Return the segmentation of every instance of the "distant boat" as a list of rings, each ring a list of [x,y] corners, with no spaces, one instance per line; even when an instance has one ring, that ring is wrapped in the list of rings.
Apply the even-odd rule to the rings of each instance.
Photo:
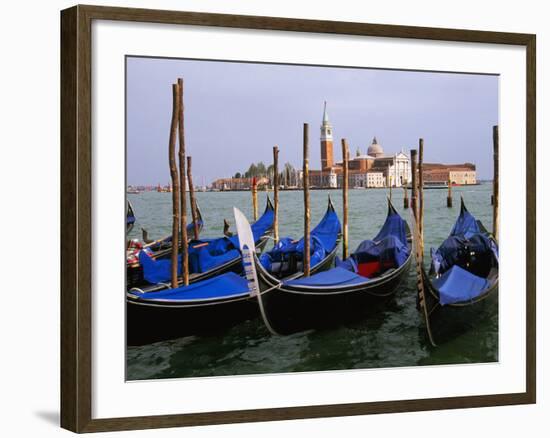
[[[127,189],[127,194],[139,194],[142,192],[137,189],[136,189],[131,188]]]
[[[424,181],[423,188],[426,189],[448,189],[448,183],[444,181]],[[411,190],[412,184],[409,183],[406,187]],[[452,184],[453,187],[457,184]]]

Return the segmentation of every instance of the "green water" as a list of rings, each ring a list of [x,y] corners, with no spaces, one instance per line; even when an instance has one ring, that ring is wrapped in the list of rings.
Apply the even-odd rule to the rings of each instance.
[[[329,370],[489,362],[498,361],[498,311],[496,307],[472,330],[433,349],[427,342],[415,301],[415,269],[411,268],[407,280],[402,283],[393,300],[378,314],[366,320],[328,330],[312,330],[285,337],[271,336],[260,319],[245,322],[218,335],[206,337],[193,336],[139,347],[129,347],[127,351],[127,376],[128,380]],[[454,205],[452,209],[446,207],[447,190],[425,190],[425,245],[427,255],[431,246],[437,247],[447,236],[459,212],[461,194],[464,198],[468,209],[490,229],[492,222],[492,210],[490,205],[492,184],[453,188]],[[352,251],[363,239],[374,237],[386,217],[386,189],[356,189],[349,192],[349,240]],[[251,219],[253,213],[250,192],[207,192],[196,194],[206,224],[201,236],[212,237],[222,236],[224,217],[234,224],[232,207],[237,206]],[[128,196],[135,210],[137,221],[130,237],[140,237],[140,227],[147,228],[151,237],[158,238],[169,234],[171,229],[171,194],[149,192]],[[302,237],[303,229],[303,196],[301,192],[280,192],[280,236]],[[313,227],[324,214],[329,192],[335,205],[337,212],[341,213],[341,191],[311,191],[311,219]],[[410,224],[410,209],[403,210],[403,189],[393,189],[393,205]],[[259,192],[260,214],[265,206],[265,193]]]

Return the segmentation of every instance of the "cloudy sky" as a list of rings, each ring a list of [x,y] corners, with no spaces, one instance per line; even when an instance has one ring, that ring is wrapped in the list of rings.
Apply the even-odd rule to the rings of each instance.
[[[319,141],[323,102],[327,101],[329,117],[333,127],[336,160],[341,159],[340,138],[347,138],[353,155],[358,147],[364,153],[375,135],[387,154],[417,147],[419,136],[425,140],[425,161],[451,163],[474,162],[477,166],[479,180],[492,177],[492,126],[498,123],[498,76],[483,75],[380,70],[167,59],[128,57],[127,62],[127,170],[128,184],[167,184],[170,180],[167,154],[172,102],[171,85],[181,76],[185,83],[185,122],[187,151],[193,158],[193,175],[196,184],[209,183],[214,179],[245,171],[252,162],[264,161],[268,165],[272,160],[272,146],[279,145],[281,163],[289,162],[301,168],[302,134],[303,123],[310,123],[310,168],[320,168]]]

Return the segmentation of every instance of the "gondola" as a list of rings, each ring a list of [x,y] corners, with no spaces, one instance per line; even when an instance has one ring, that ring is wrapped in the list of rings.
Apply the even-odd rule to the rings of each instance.
[[[431,259],[429,272],[421,265],[423,293],[419,290],[417,301],[418,306],[424,316],[426,328],[430,339],[434,345],[443,342],[472,328],[493,311],[498,300],[498,273],[499,263],[497,242],[481,223],[467,209],[462,198],[459,216],[454,225],[448,238],[441,244],[437,250],[431,249]]]
[[[170,257],[172,242],[172,235],[143,244],[135,240],[128,241],[126,256],[127,270],[126,275],[127,287],[139,286],[144,284],[143,269],[139,261],[139,253],[144,250],[154,259],[161,259],[166,257]],[[197,205],[197,220],[199,233],[203,230],[204,223],[200,209]],[[194,232],[194,223],[192,222],[186,226],[188,236],[192,236]]]
[[[193,283],[186,287],[149,292],[144,292],[138,288],[127,292],[127,345],[138,345],[190,335],[202,334],[219,331],[241,322],[258,316],[258,306],[256,298],[250,292],[247,279],[233,272],[226,272],[219,275]],[[255,243],[254,225],[246,230],[250,235],[244,239]],[[333,217],[334,208],[330,204],[324,219]],[[333,227],[334,240],[338,239],[339,227]],[[319,226],[328,232],[327,222],[320,221]],[[239,239],[237,245],[240,245],[241,237],[239,233]],[[239,255],[239,263],[242,267],[241,259]],[[326,234],[325,239],[331,238]]]
[[[257,272],[263,282],[270,283],[277,282],[282,279],[295,279],[303,276],[303,268],[302,259],[303,255],[304,239],[294,240],[288,237],[284,237],[279,240],[270,251],[265,252],[259,256],[259,262],[263,269]],[[327,208],[324,215],[320,221],[311,231],[311,257],[310,264],[311,273],[319,272],[328,268],[332,265],[336,254],[336,249],[341,237],[341,225],[329,195]]]
[[[255,300],[251,300],[245,278],[233,272],[227,272],[217,276],[174,289],[168,289],[142,293],[138,288],[127,293],[127,345],[140,345],[192,335],[206,334],[230,327],[240,322],[256,317],[258,313],[258,308]]]
[[[223,237],[208,239],[190,240],[188,246],[189,268],[189,282],[193,283],[211,278],[227,272],[233,272],[238,273],[242,272],[241,254],[239,250],[239,239],[237,235],[230,237]],[[170,251],[162,257],[151,256],[148,251],[141,250],[138,255],[139,265],[142,270],[142,281],[138,284],[127,283],[127,289],[139,288],[141,292],[151,292],[166,289],[171,276],[171,268]],[[267,243],[273,230],[274,208],[271,200],[267,196],[266,207],[263,214],[252,226],[256,246],[260,252]],[[181,253],[178,264],[178,275],[181,275]]]
[[[272,333],[285,335],[308,329],[332,326],[357,319],[367,314],[373,307],[385,302],[393,295],[408,271],[412,260],[412,242],[410,229],[388,200],[388,213],[383,226],[374,239],[363,241],[349,258],[343,262],[337,260],[336,267],[325,271],[312,270],[310,277],[297,277],[280,280],[269,274],[258,258],[253,257],[254,262],[245,265],[249,277],[257,279],[258,301],[266,325]]]
[[[127,201],[127,205],[126,224],[126,233],[128,234],[133,228],[136,220],[134,211],[130,201]]]

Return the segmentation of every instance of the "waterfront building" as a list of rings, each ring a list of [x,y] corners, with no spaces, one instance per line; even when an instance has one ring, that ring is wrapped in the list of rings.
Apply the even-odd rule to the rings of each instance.
[[[446,183],[450,180],[452,184],[459,185],[466,185],[477,184],[476,173],[476,167],[473,163],[452,164],[426,163],[422,166],[424,167],[423,172],[424,181],[435,183]]]
[[[382,187],[390,185],[394,187],[399,187],[407,183],[411,178],[410,159],[403,151],[387,156],[375,136],[365,155],[358,149],[355,157],[350,158],[348,166],[349,170],[349,187]],[[321,169],[310,169],[310,185],[315,188],[338,188],[342,186],[343,162],[334,162],[333,128],[329,120],[326,101],[325,102],[320,135],[321,161]]]
[[[360,171],[358,172],[354,171],[350,171],[348,178],[350,188],[355,188],[359,187],[366,188],[381,188],[386,187],[386,177],[383,172],[374,171]],[[342,185],[343,176],[341,173],[338,177],[337,187],[341,187]]]

